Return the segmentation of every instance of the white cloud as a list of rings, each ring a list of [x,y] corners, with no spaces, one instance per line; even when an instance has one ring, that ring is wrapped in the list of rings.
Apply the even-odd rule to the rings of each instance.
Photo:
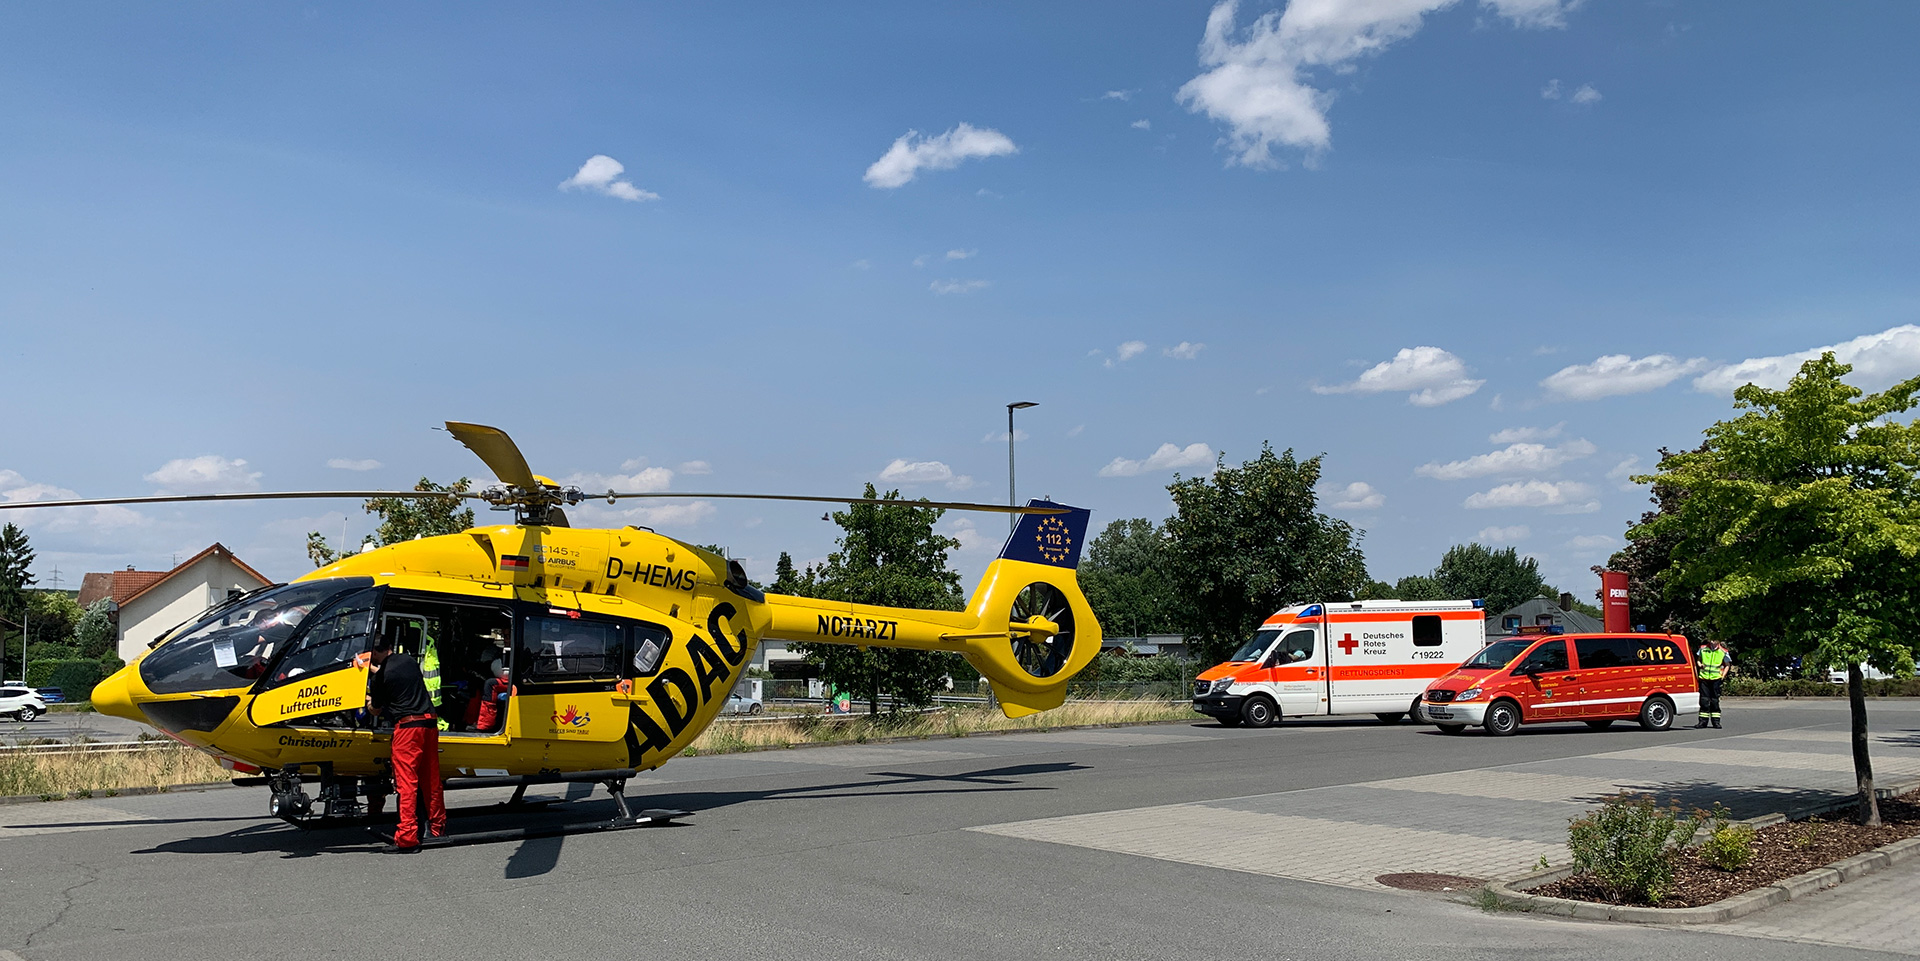
[[[1079,424],[1067,431],[1066,436],[1070,438],[1078,436],[1084,431],[1086,424]]]
[[[1448,463],[1431,462],[1415,469],[1416,474],[1442,480],[1456,480],[1484,476],[1532,473],[1555,468],[1572,460],[1592,455],[1597,449],[1592,443],[1582,439],[1575,439],[1557,447],[1534,443],[1515,443],[1503,449]]]
[[[1482,0],[1482,6],[1510,20],[1516,27],[1537,29],[1562,28],[1566,26],[1565,15],[1583,4],[1586,0]]]
[[[1101,95],[1100,99],[1104,100],[1109,99],[1124,102],[1130,101],[1131,97],[1137,91],[1131,90],[1109,90]]]
[[[623,165],[607,155],[595,155],[587,160],[573,176],[559,185],[560,190],[588,190],[627,201],[640,202],[660,199],[658,194],[635,187],[632,183],[618,178],[625,170]]]
[[[1129,477],[1152,471],[1168,470],[1209,465],[1215,463],[1215,454],[1207,444],[1196,442],[1183,448],[1171,443],[1165,443],[1145,459],[1135,460],[1117,457],[1097,472],[1099,477]]]
[[[1332,506],[1336,509],[1349,509],[1370,510],[1382,507],[1386,500],[1385,495],[1366,482],[1354,482],[1346,485],[1331,495],[1333,500]]]
[[[956,550],[961,553],[973,553],[992,550],[999,546],[1004,535],[980,531],[975,520],[963,515],[955,515],[942,534],[960,540],[960,545]]]
[[[937,295],[961,294],[970,293],[990,286],[990,281],[978,279],[963,280],[951,279],[933,281],[928,288]]]
[[[328,468],[360,472],[376,469],[382,466],[380,461],[372,459],[356,459],[334,458],[327,461]]]
[[[1603,100],[1603,95],[1591,84],[1584,84],[1575,91],[1571,98],[1572,102],[1579,104],[1589,104]]]
[[[1018,149],[1011,139],[991,128],[976,128],[965,122],[944,133],[931,137],[923,137],[913,129],[895,141],[890,149],[866,170],[863,180],[876,189],[896,189],[914,180],[921,169],[934,170],[952,169],[967,159],[995,157],[1017,153]]]
[[[1315,385],[1314,392],[1322,394],[1410,391],[1408,401],[1417,406],[1438,406],[1467,396],[1478,390],[1486,381],[1468,378],[1464,361],[1445,350],[1430,345],[1401,349],[1392,360],[1382,362],[1366,370],[1354,382],[1328,387]]]
[[[1201,350],[1205,348],[1206,344],[1182,341],[1177,345],[1171,347],[1163,348],[1162,354],[1167,357],[1176,359],[1191,360],[1196,358]]]
[[[99,505],[91,507],[56,508],[43,510],[11,512],[10,521],[30,531],[50,533],[88,532],[97,534],[133,527],[146,526],[152,522],[149,518],[131,509],[118,505]],[[0,502],[22,502],[76,499],[80,496],[75,491],[50,484],[33,482],[12,469],[0,469]],[[48,556],[44,545],[41,551],[43,561]]]
[[[678,474],[690,476],[703,476],[712,474],[712,468],[709,462],[702,460],[692,460],[680,464],[677,469]]]
[[[866,259],[861,259],[850,264],[854,269],[865,270],[870,270],[872,266],[871,260]]]
[[[990,432],[983,437],[982,443],[1007,443],[1009,434],[1003,430],[998,432]],[[1013,433],[1013,441],[1027,441],[1029,435],[1025,430],[1016,429]]]
[[[1476,533],[1474,541],[1487,544],[1509,544],[1525,540],[1532,534],[1528,525],[1513,525],[1511,526],[1489,526]]]
[[[1123,363],[1145,352],[1148,346],[1144,341],[1132,340],[1120,344],[1116,352],[1117,362]]]
[[[1547,428],[1524,427],[1504,429],[1489,436],[1490,443],[1502,444],[1553,439],[1560,435],[1565,425],[1564,421]]]
[[[1473,494],[1464,501],[1464,506],[1470,509],[1488,509],[1526,507],[1551,509],[1555,513],[1590,513],[1599,509],[1599,502],[1590,499],[1591,489],[1586,485],[1576,482],[1553,482],[1530,480],[1497,486],[1487,491]]]
[[[1554,100],[1560,100],[1563,94],[1561,87],[1561,81],[1556,78],[1550,80],[1542,89],[1540,94],[1543,99]]]
[[[229,459],[215,455],[205,455],[197,457],[171,460],[152,473],[144,475],[145,480],[160,485],[163,489],[162,493],[202,493],[257,490],[261,472],[246,470],[247,461],[240,459]]]
[[[977,249],[951,249],[946,252],[945,259],[950,260],[962,260],[971,258],[977,255]]]
[[[652,528],[692,527],[717,514],[717,509],[710,501],[696,500],[685,503],[658,503],[632,508],[617,512],[627,523]]]
[[[1560,80],[1556,78],[1549,81],[1540,93],[1543,99],[1560,100],[1564,96],[1575,104],[1586,105],[1602,100],[1603,96],[1592,83],[1585,83],[1580,86],[1569,96],[1564,93]]]
[[[1609,480],[1614,482],[1620,490],[1637,490],[1642,486],[1632,482],[1631,477],[1640,472],[1640,458],[1636,456],[1629,456],[1608,471],[1605,476]]]
[[[1335,94],[1314,86],[1313,72],[1352,73],[1359,61],[1417,33],[1426,13],[1453,5],[1457,0],[1293,0],[1281,11],[1267,12],[1241,31],[1237,23],[1237,0],[1224,0],[1212,7],[1200,45],[1199,60],[1205,71],[1181,87],[1175,99],[1193,112],[1203,112],[1230,128],[1226,142],[1233,154],[1229,162],[1257,168],[1277,166],[1271,152],[1275,145],[1304,150],[1311,159],[1331,145],[1327,113]],[[1578,3],[1543,0],[1482,0],[1482,5],[1523,28],[1564,26],[1563,13]]]
[[[1696,358],[1683,361],[1671,355],[1657,354],[1635,359],[1625,354],[1603,355],[1591,363],[1566,367],[1538,382],[1554,399],[1583,401],[1618,395],[1642,393],[1661,388],[1706,366],[1706,358]]]
[[[574,486],[590,493],[612,490],[620,492],[645,493],[666,491],[670,489],[674,471],[663,467],[647,467],[645,458],[635,458],[623,462],[620,473],[581,472],[573,474],[561,481],[564,486]]]
[[[1151,130],[1151,125],[1150,120],[1146,119],[1140,119],[1131,123],[1130,126],[1132,129],[1143,130]]]
[[[1583,535],[1570,538],[1565,547],[1577,552],[1586,553],[1609,551],[1617,542],[1615,538],[1607,535]]]
[[[951,490],[961,490],[971,487],[975,481],[968,475],[958,475],[945,463],[937,461],[908,462],[903,459],[894,459],[878,475],[878,481],[887,485],[908,485],[926,483],[941,483]]]
[[[1775,356],[1752,358],[1712,369],[1693,381],[1695,390],[1718,394],[1730,394],[1739,386],[1749,383],[1776,390],[1785,388],[1804,362],[1831,350],[1840,363],[1850,364],[1855,368],[1846,381],[1865,390],[1879,390],[1920,373],[1920,326],[1902,325],[1874,334],[1864,335],[1838,344]]]
[[[916,268],[922,268],[931,260],[930,255],[924,255],[915,256],[911,263]]]

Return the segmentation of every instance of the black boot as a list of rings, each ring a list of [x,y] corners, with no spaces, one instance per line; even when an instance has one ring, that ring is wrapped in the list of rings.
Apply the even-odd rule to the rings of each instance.
[[[1715,729],[1721,729],[1721,719],[1717,716],[1711,719],[1711,727]]]
[[[1708,718],[1702,716],[1698,718],[1696,725],[1694,725],[1695,729],[1704,729],[1711,726]]]

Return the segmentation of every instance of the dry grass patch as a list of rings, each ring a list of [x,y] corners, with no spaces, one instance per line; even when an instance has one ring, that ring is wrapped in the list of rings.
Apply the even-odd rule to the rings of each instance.
[[[35,795],[51,798],[74,796],[106,796],[130,788],[152,788],[183,784],[223,781],[233,776],[211,757],[199,751],[183,747],[169,746],[126,752],[80,752],[60,754],[11,754],[0,757],[0,796]]]
[[[696,740],[687,754],[713,754],[810,744],[864,743],[878,738],[957,737],[983,733],[1179,720],[1194,717],[1188,701],[1141,700],[1070,700],[1059,709],[1009,720],[999,709],[982,706],[951,707],[925,714],[887,716],[809,714],[772,721],[718,720]]]

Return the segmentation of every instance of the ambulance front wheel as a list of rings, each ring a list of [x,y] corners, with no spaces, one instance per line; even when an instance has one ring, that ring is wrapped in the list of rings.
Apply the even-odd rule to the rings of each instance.
[[[1488,734],[1496,736],[1510,736],[1516,733],[1521,724],[1521,713],[1517,704],[1508,700],[1500,700],[1489,706],[1485,715],[1484,726]]]
[[[1277,708],[1272,701],[1263,696],[1251,696],[1242,704],[1241,719],[1249,728],[1264,728],[1272,726],[1278,718]]]

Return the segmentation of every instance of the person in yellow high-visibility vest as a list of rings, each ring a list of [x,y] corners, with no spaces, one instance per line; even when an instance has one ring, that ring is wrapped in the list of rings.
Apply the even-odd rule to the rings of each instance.
[[[1720,697],[1722,686],[1732,660],[1724,645],[1719,640],[1707,640],[1696,656],[1696,670],[1700,699],[1699,718],[1695,728],[1721,728]]]
[[[447,720],[440,716],[443,702],[441,668],[436,642],[432,635],[423,628],[421,632],[421,650],[419,660],[424,682],[436,717],[437,729],[445,732],[450,726]]]

